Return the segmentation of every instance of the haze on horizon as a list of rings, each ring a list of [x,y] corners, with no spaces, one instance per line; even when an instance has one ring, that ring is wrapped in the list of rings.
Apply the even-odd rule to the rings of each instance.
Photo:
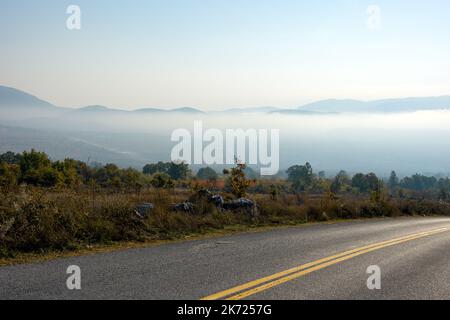
[[[3,0],[0,5],[0,33],[2,58],[0,62],[0,84],[22,89],[58,106],[75,107],[97,104],[120,108],[158,107],[167,108],[190,106],[206,110],[214,110],[232,107],[259,107],[264,106],[297,107],[308,102],[331,98],[371,100],[397,97],[450,95],[450,44],[448,40],[450,3],[446,0],[416,1],[388,1],[342,0],[330,2],[251,0],[239,3],[222,0],[211,2],[195,0],[112,2],[103,0],[49,1]],[[66,28],[66,9],[71,3],[81,7],[81,30],[71,31]],[[378,28],[369,28],[367,8],[375,3],[381,11]]]

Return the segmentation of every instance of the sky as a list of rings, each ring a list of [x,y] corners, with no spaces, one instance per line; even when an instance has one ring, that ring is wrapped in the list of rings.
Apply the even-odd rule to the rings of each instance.
[[[296,107],[312,101],[333,98],[347,98],[367,100],[400,97],[450,95],[450,0],[411,1],[403,0],[307,0],[109,0],[0,0],[0,84],[21,89],[59,106],[78,107],[95,104],[127,109],[146,107],[197,107],[208,111],[232,107],[256,107],[263,106]],[[78,5],[81,10],[81,30],[68,30],[65,24],[70,15],[65,12],[69,5]],[[374,4],[379,11],[367,10]]]

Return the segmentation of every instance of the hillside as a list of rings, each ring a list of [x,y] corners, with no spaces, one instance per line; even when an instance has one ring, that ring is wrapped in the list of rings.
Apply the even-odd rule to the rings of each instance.
[[[381,113],[404,112],[411,112],[425,110],[429,110],[450,109],[450,96],[442,96],[438,97],[425,97],[413,98],[389,99],[370,101],[346,100],[338,100],[334,99],[319,101],[305,105],[297,109],[299,111],[344,113],[342,112],[370,112]]]

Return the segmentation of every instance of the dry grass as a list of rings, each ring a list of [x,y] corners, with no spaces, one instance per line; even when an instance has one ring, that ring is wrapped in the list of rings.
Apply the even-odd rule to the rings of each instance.
[[[193,192],[186,189],[166,190],[148,190],[135,194],[100,192],[93,193],[88,190],[54,190],[25,187],[21,187],[15,190],[3,191],[0,198],[0,258],[12,258],[18,254],[37,254],[84,249],[91,246],[107,245],[114,243],[143,242],[185,238],[190,235],[200,235],[227,229],[231,226],[251,227],[277,225],[290,225],[308,222],[359,218],[390,217],[409,215],[450,215],[450,207],[447,203],[423,200],[405,200],[395,199],[373,202],[368,199],[351,196],[337,199],[324,195],[302,195],[284,194],[274,199],[270,195],[258,194],[251,195],[260,208],[260,215],[255,219],[243,213],[219,212],[214,206],[195,196]],[[171,210],[172,205],[189,199],[196,204],[195,214],[178,213]],[[145,219],[139,218],[134,212],[136,204],[149,201],[155,205],[155,210]]]

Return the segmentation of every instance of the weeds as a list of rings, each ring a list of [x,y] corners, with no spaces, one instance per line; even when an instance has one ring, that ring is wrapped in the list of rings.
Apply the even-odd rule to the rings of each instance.
[[[73,250],[96,244],[108,244],[113,242],[159,240],[178,238],[186,235],[199,234],[232,226],[258,226],[282,224],[290,224],[337,219],[344,219],[422,215],[450,215],[450,207],[446,202],[429,200],[383,199],[374,200],[354,197],[316,196],[301,194],[280,194],[275,198],[269,194],[255,194],[251,195],[259,206],[260,214],[255,220],[243,213],[222,212],[209,202],[186,189],[163,190],[151,189],[134,194],[97,192],[93,198],[90,190],[45,189],[34,187],[19,187],[14,190],[3,190],[0,195],[0,257],[7,258],[13,257],[17,253],[36,253],[54,251]],[[171,210],[174,203],[178,203],[187,199],[194,203],[196,209],[193,214],[175,212]],[[143,202],[152,202],[156,207],[146,219],[135,214],[136,205]]]

